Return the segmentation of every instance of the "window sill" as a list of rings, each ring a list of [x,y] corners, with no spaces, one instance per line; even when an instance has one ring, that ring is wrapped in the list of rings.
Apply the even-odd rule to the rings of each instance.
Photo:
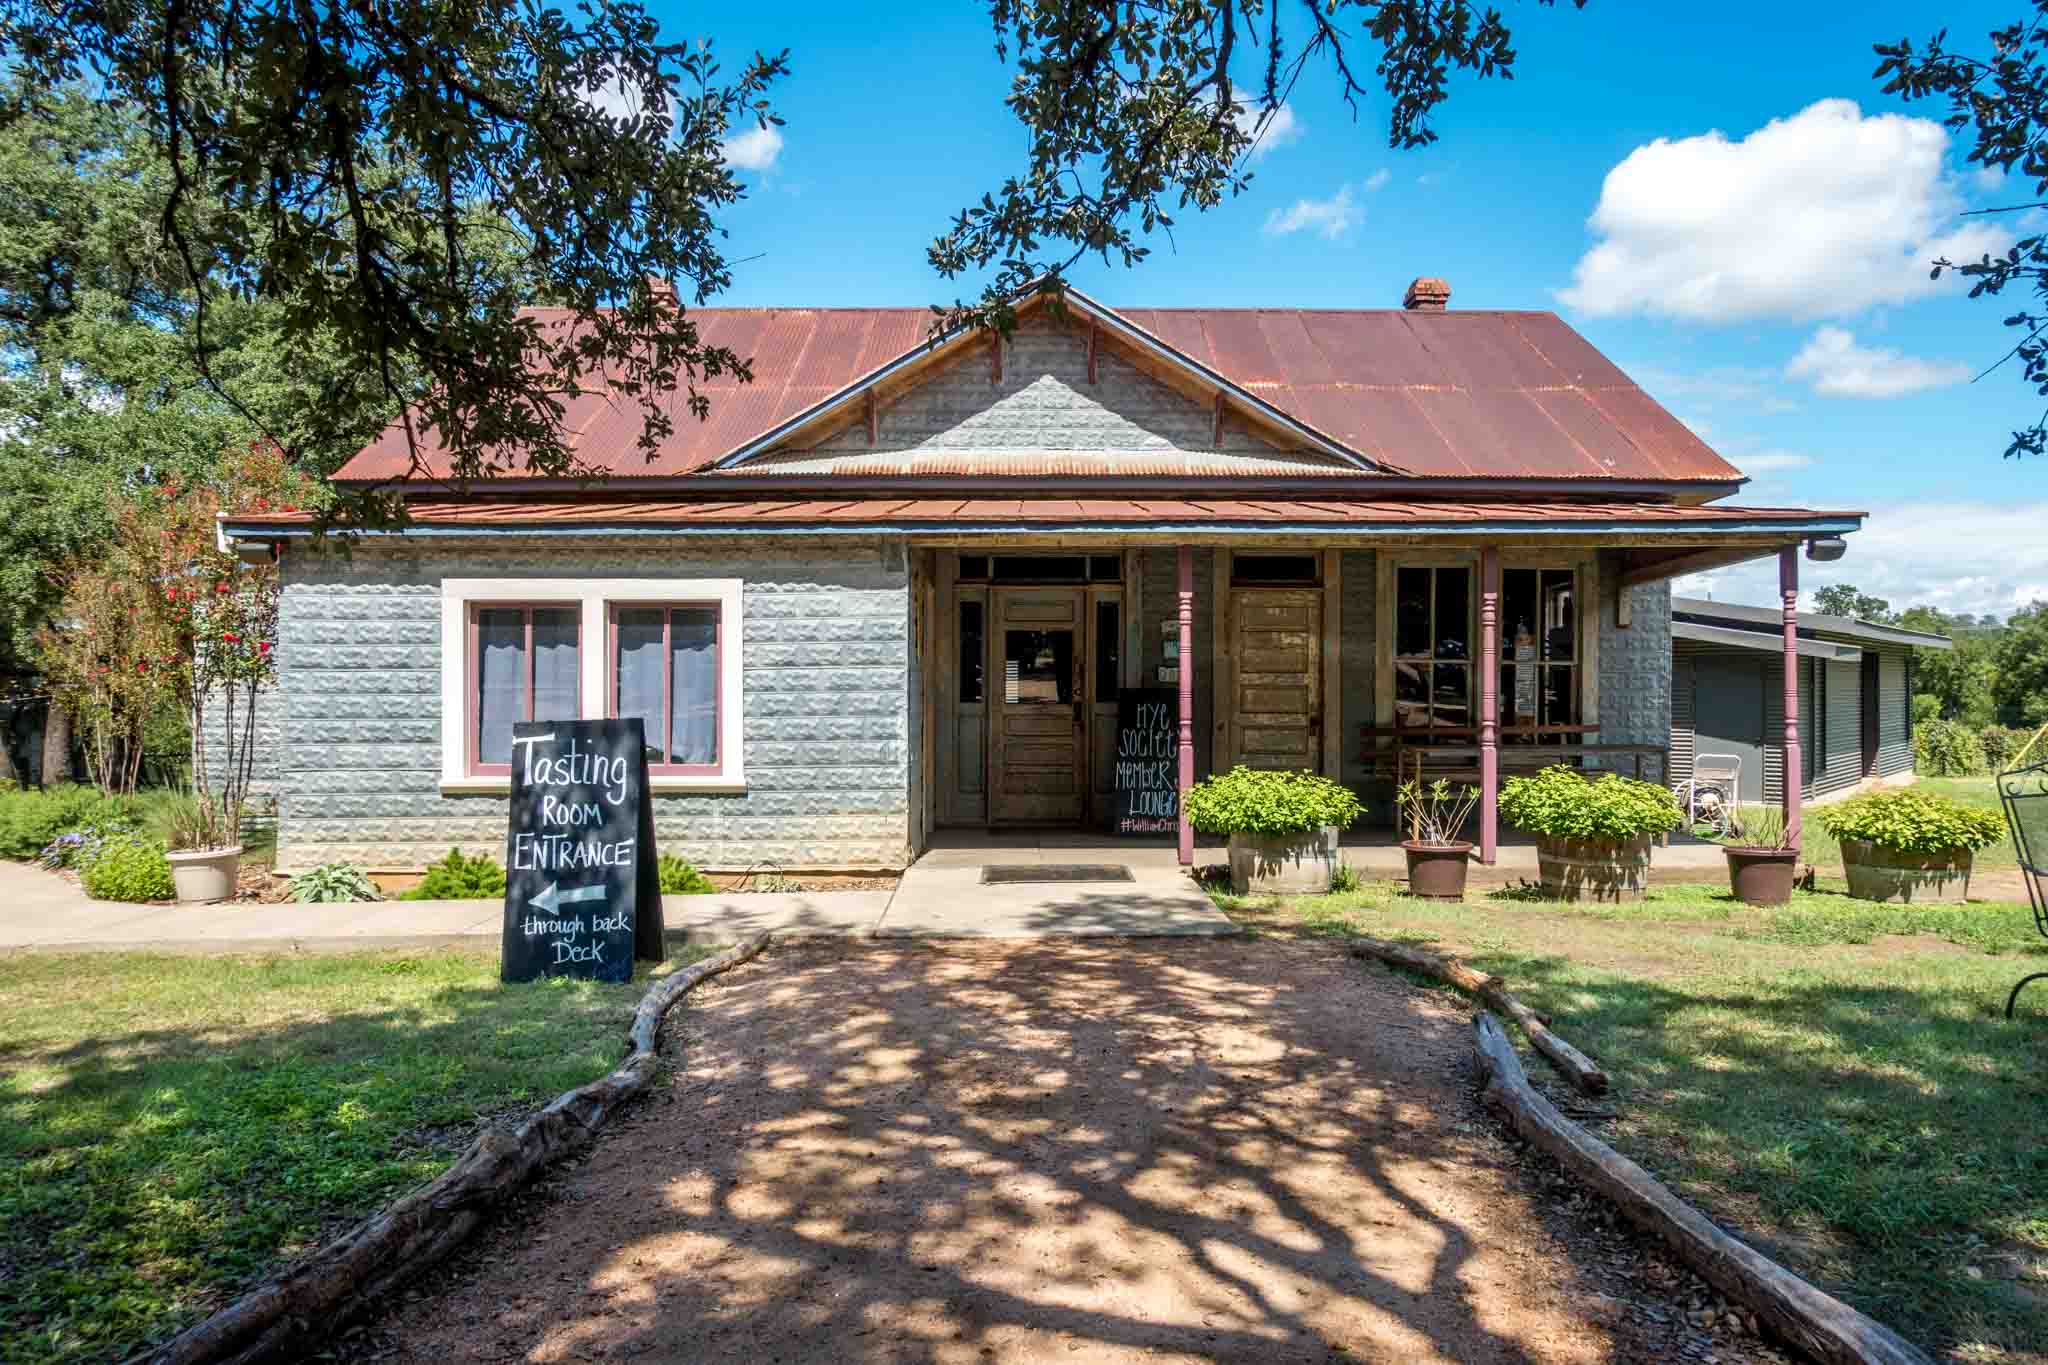
[[[717,774],[699,776],[655,775],[649,778],[650,791],[656,795],[687,792],[722,794],[744,794],[747,790],[746,780]],[[472,795],[509,796],[511,788],[510,777],[473,776],[458,778],[443,777],[439,783],[439,792],[445,796]]]

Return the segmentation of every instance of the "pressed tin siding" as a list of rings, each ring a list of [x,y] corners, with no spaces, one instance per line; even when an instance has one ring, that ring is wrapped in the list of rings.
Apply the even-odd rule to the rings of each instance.
[[[1631,625],[1625,628],[1616,624],[1620,562],[1617,555],[1604,552],[1600,558],[1597,609],[1599,625],[1599,743],[1668,746],[1671,732],[1672,635],[1669,582],[1661,581],[1632,588]],[[1645,780],[1665,782],[1664,765],[1655,754],[1644,756],[1642,771]],[[1611,755],[1605,765],[1626,773],[1634,773],[1632,756]]]
[[[280,866],[288,871],[339,858],[378,869],[417,868],[455,846],[503,859],[508,811],[505,796],[441,795],[440,635],[443,577],[737,577],[743,579],[745,793],[659,793],[653,800],[659,849],[709,868],[743,868],[763,860],[807,868],[901,867],[908,857],[908,580],[903,553],[858,540],[680,540],[654,548],[643,539],[562,544],[360,542],[349,556],[296,552],[286,557],[280,635],[286,740]]]

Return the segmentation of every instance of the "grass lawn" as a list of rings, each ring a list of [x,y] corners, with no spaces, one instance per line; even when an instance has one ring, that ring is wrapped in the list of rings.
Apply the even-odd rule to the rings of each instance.
[[[1502,892],[1450,906],[1414,901],[1379,883],[1352,892],[1288,902],[1218,900],[1252,930],[1369,935],[1435,944],[1495,974],[1612,1074],[1618,1118],[1598,1126],[1603,1136],[1785,1262],[1922,1344],[1966,1360],[2048,1360],[2048,990],[2022,999],[2019,1020],[2003,1021],[2005,994],[2021,975],[2048,968],[2048,948],[2023,905],[1881,906],[1830,893],[1802,894],[1780,911],[1749,910],[1720,887],[1660,888],[1640,907],[1573,907]],[[1553,1074],[1531,1053],[1531,1076],[1544,1085]]]
[[[502,986],[495,948],[318,956],[211,958],[141,954],[13,954],[0,975],[0,1324],[0,1362],[120,1359],[219,1306],[240,1288],[449,1165],[486,1119],[533,1106],[602,1073],[623,1056],[623,1034],[646,978],[708,954],[696,949],[627,985],[558,982]]]

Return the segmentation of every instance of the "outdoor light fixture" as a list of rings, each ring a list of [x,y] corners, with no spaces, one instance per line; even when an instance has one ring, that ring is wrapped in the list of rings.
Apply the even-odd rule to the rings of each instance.
[[[1842,537],[1825,537],[1809,540],[1806,545],[1807,558],[1817,562],[1831,562],[1841,559],[1846,552],[1847,544]]]

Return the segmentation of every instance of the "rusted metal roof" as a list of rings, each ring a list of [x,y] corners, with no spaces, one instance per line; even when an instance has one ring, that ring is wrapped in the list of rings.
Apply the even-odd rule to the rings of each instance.
[[[1855,529],[1860,512],[1635,502],[1305,499],[849,498],[666,498],[662,497],[496,498],[446,496],[416,499],[408,507],[416,527],[451,529],[647,530],[787,527],[990,528],[1306,527],[1381,532],[1522,524],[1547,528],[1581,527],[1608,532],[1620,530],[1822,534]],[[312,513],[295,512],[226,519],[230,535],[309,527]]]
[[[1549,312],[1280,309],[1110,309],[1070,292],[1069,305],[1136,330],[1135,344],[1155,345],[1209,372],[1343,450],[1392,472],[1423,477],[1736,483],[1742,476],[1559,318]],[[832,402],[844,400],[927,347],[932,316],[927,309],[702,309],[690,310],[704,340],[751,358],[755,377],[749,385],[725,377],[699,386],[712,405],[708,420],[698,421],[675,399],[673,434],[648,458],[636,447],[642,416],[636,401],[599,390],[569,398],[565,420],[577,456],[590,467],[620,477],[674,477],[700,471]],[[363,481],[405,477],[412,465],[405,435],[395,426],[348,463],[339,477]],[[1236,469],[1204,460],[1188,477],[1230,477]],[[1062,469],[1049,454],[1043,477],[1086,477],[1091,471]],[[445,460],[432,448],[421,451],[430,473],[446,474]],[[560,309],[541,312],[543,322],[567,319]],[[745,468],[769,468],[758,456]]]

